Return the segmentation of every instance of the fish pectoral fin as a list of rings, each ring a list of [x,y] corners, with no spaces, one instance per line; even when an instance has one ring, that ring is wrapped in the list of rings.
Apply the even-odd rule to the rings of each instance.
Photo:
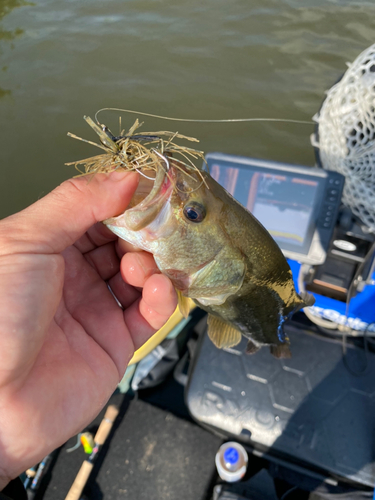
[[[259,350],[261,346],[255,344],[253,341],[249,340],[248,341],[245,352],[250,355],[253,354],[254,354]]]
[[[292,357],[292,356],[289,345],[285,344],[283,345],[271,345],[270,348],[270,352],[275,358],[282,359],[288,359]]]
[[[206,305],[210,305],[208,301],[213,296],[214,304],[223,303],[227,297],[236,293],[242,287],[246,271],[246,265],[243,257],[238,250],[230,248],[224,248],[217,253],[214,259],[209,262],[190,276],[189,292],[189,296],[198,299],[201,297],[206,301]],[[224,297],[220,302],[216,302],[216,297]]]
[[[209,314],[208,317],[208,334],[210,339],[216,347],[220,348],[231,347],[237,345],[241,341],[242,335],[240,332],[229,324],[225,322],[213,315]]]
[[[182,295],[181,291],[180,291],[176,289],[178,300],[179,311],[185,319],[189,316],[190,310],[190,302],[189,298]]]

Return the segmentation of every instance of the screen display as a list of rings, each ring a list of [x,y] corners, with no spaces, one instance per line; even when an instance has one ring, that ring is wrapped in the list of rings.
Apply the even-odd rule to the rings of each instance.
[[[311,176],[292,172],[246,166],[246,167],[229,166],[221,163],[213,162],[210,166],[210,172],[212,177],[243,205],[261,222],[274,238],[281,248],[288,250],[292,250],[303,253],[308,251],[315,226],[315,215],[317,210],[319,187],[322,180]]]

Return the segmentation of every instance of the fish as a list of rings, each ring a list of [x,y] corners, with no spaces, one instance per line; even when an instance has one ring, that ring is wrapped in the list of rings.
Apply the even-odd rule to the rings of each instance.
[[[285,322],[293,313],[314,302],[313,296],[306,293],[298,294],[295,289],[291,270],[279,247],[263,225],[204,170],[189,171],[169,157],[159,154],[166,166],[141,177],[138,188],[124,213],[103,221],[106,226],[119,237],[152,254],[160,271],[171,280],[177,292],[181,312],[186,316],[188,312],[188,298],[208,313],[208,335],[217,348],[229,348],[238,344],[244,335],[248,340],[246,352],[251,355],[265,345],[269,346],[271,354],[278,358],[290,357],[289,339],[282,328]]]

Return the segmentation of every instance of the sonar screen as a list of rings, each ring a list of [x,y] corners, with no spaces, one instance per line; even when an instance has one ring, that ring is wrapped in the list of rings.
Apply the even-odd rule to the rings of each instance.
[[[260,221],[276,241],[286,257],[303,263],[314,264],[322,264],[325,260],[338,214],[344,182],[344,177],[340,174],[314,167],[306,167],[218,153],[209,153],[206,157],[211,176]]]

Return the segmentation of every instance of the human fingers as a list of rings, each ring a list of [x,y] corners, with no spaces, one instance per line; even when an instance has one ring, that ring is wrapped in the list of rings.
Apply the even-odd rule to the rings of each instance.
[[[125,282],[119,272],[110,279],[108,280],[108,284],[114,296],[124,309],[128,308],[132,304],[136,301],[140,299],[142,292],[134,287]]]
[[[121,261],[121,273],[124,281],[135,287],[143,287],[147,279],[152,275],[160,272],[157,267],[153,257],[150,253],[142,251],[143,252],[129,252],[124,255]]]
[[[80,238],[91,226],[100,221],[123,212],[129,203],[138,183],[138,174],[134,172],[113,172],[109,174],[96,174],[89,179],[85,178],[69,179],[43,198],[21,212],[2,220],[0,227],[0,237],[4,243],[1,247],[1,254],[22,252],[39,253],[59,253]]]
[[[133,304],[124,311],[124,318],[132,338],[135,350],[145,343],[156,331],[162,327],[173,313],[177,305],[177,298],[176,293],[172,284],[168,278],[160,274],[156,274],[151,276],[145,283],[141,299]]]
[[[119,238],[117,242],[117,252],[120,258],[124,255],[129,252],[140,252],[144,251],[140,248],[120,238]]]
[[[120,270],[120,260],[117,255],[114,242],[111,242],[104,245],[97,247],[90,251],[85,253],[84,257],[91,265],[95,269],[99,275],[104,281],[108,280],[117,274]]]
[[[142,299],[140,305],[141,313],[154,328],[160,328],[170,316],[173,312],[177,305],[177,295],[173,285],[167,277],[161,274],[156,274],[148,278],[143,288]]]
[[[106,244],[110,242],[117,241],[117,236],[111,231],[102,223],[98,222],[86,231],[74,244],[75,247],[79,249],[82,253],[86,253],[98,247]]]
[[[111,294],[106,284],[84,257],[76,248],[70,246],[63,253],[65,261],[64,303],[69,314],[83,327],[86,332],[113,360],[121,377],[129,360],[133,353],[132,341],[124,321],[123,312]],[[69,328],[66,335],[73,335]]]

